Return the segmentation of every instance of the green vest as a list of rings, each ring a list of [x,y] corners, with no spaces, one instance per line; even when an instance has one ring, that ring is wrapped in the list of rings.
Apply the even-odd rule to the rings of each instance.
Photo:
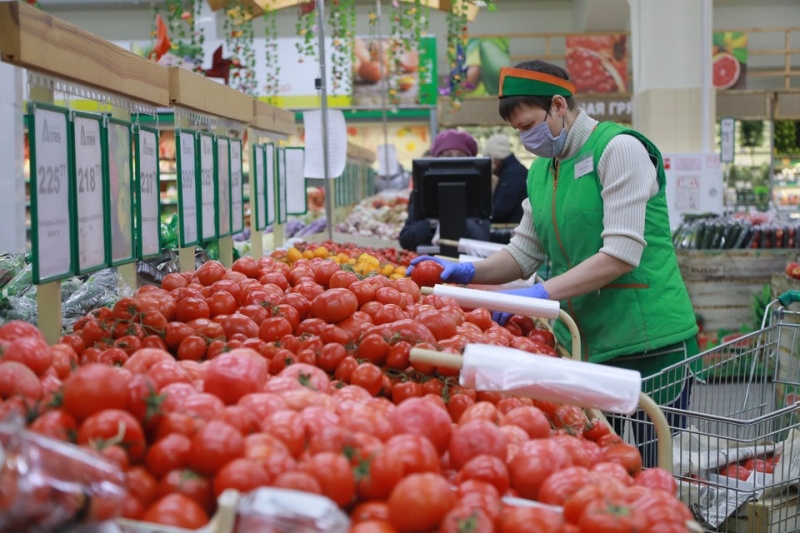
[[[603,209],[602,188],[597,171],[600,159],[609,141],[618,134],[632,135],[642,142],[653,160],[658,162],[657,177],[660,190],[647,204],[644,237],[647,243],[638,267],[597,291],[561,302],[561,306],[576,322],[581,335],[585,359],[599,364],[619,356],[645,353],[692,338],[697,332],[695,315],[679,270],[671,238],[666,201],[664,168],[660,152],[649,140],[637,132],[609,122],[603,122],[598,125],[578,154],[559,162],[557,171],[553,159],[538,158],[531,167],[528,176],[528,192],[535,229],[552,263],[552,276],[560,275],[599,252],[603,244]],[[558,321],[555,330],[561,344],[569,347],[571,337],[565,326]]]

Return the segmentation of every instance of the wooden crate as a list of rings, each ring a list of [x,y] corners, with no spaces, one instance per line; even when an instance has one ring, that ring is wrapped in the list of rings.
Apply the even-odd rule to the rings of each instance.
[[[748,526],[747,533],[780,533],[795,532],[800,530],[800,518],[798,514],[800,501],[795,490],[788,494],[784,494],[778,497],[767,499],[763,501],[748,502],[745,506]]]
[[[783,272],[787,263],[796,259],[798,252],[792,249],[777,249],[775,250],[680,250],[676,252],[681,273],[687,287],[695,312],[703,317],[705,329],[710,330],[726,329],[737,330],[743,325],[752,323],[753,319],[751,306],[752,295],[760,293],[765,284],[770,284],[772,273]]]

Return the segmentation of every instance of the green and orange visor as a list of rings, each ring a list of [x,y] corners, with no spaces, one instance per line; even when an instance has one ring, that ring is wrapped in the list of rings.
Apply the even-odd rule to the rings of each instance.
[[[499,98],[515,96],[552,96],[559,95],[566,98],[573,95],[576,90],[574,85],[566,80],[549,74],[510,67],[502,67],[500,71],[500,81]]]

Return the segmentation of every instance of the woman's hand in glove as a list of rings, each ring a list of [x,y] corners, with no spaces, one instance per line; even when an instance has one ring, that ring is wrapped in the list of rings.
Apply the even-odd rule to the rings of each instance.
[[[414,267],[421,262],[427,260],[433,261],[441,265],[444,269],[440,276],[441,281],[445,282],[465,285],[471,283],[475,273],[475,268],[472,262],[458,263],[452,262],[429,256],[419,256],[411,261],[411,265],[405,274],[410,277]]]
[[[522,289],[518,289],[503,291],[498,291],[505,294],[528,297],[540,299],[549,299],[549,295],[547,291],[541,283],[537,283],[531,287],[527,287]],[[497,311],[493,313],[492,317],[499,325],[504,325],[512,315],[512,313],[506,313]]]

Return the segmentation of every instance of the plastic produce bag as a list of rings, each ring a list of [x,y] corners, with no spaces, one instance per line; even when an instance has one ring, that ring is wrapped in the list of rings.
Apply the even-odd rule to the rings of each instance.
[[[0,257],[0,290],[4,287],[15,277],[17,273],[25,267],[25,258],[24,254],[2,254]]]
[[[346,533],[350,526],[349,518],[335,503],[326,497],[299,491],[268,488],[259,488],[241,497],[237,508],[238,518],[235,533]]]
[[[112,304],[119,297],[118,276],[115,269],[104,269],[93,274],[68,298],[63,301],[62,308],[62,314],[65,327],[69,327],[81,317],[92,310]]]
[[[0,423],[0,531],[19,533],[48,533],[65,530],[74,525],[104,522],[119,517],[126,494],[124,474],[118,467],[71,444],[61,442],[24,430],[21,419],[11,419]]]

